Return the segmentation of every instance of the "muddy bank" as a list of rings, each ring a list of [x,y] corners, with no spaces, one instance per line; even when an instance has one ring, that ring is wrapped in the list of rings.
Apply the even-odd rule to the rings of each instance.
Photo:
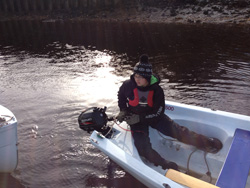
[[[137,1],[133,3],[121,4],[111,10],[103,9],[83,11],[77,9],[64,11],[66,10],[36,12],[20,13],[15,14],[13,13],[0,13],[0,20],[27,19],[33,19],[45,21],[72,20],[79,20],[83,19],[94,20],[114,21],[137,22],[176,23],[192,24],[201,23],[224,24],[241,24],[246,25],[250,24],[250,2],[243,0],[234,1],[232,0],[217,1],[215,2],[211,0],[195,0],[183,1],[179,0],[165,1],[159,1],[155,0],[154,3],[145,0],[141,2]]]
[[[122,10],[111,12],[104,11],[96,14],[89,18],[93,19],[102,19],[116,21],[141,22],[146,22],[169,23],[209,23],[218,24],[222,23],[235,24],[250,24],[250,8],[240,8],[234,9],[226,7],[214,6],[210,6],[208,5],[204,7],[195,6],[191,6],[183,8],[170,8],[168,7],[163,9],[155,7],[148,7],[137,9]]]

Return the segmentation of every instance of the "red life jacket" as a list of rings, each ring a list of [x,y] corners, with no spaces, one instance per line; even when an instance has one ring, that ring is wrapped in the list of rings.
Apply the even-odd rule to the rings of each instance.
[[[129,99],[129,103],[130,107],[135,108],[140,108],[136,110],[137,112],[144,111],[147,109],[148,109],[148,107],[152,108],[153,106],[153,98],[154,92],[153,90],[149,91],[141,91],[136,88],[133,91],[134,95],[134,99],[133,100]],[[144,109],[141,109],[142,108]]]

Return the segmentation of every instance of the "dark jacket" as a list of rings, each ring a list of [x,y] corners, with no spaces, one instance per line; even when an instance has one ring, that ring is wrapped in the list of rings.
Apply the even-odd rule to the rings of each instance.
[[[133,76],[130,77],[130,79],[125,81],[121,86],[118,92],[118,105],[120,109],[120,110],[124,110],[129,112],[133,112],[132,108],[129,104],[129,100],[133,100],[134,98],[134,94],[133,90],[136,88],[141,91],[152,91],[154,92],[153,97],[153,107],[149,108],[148,107],[146,111],[144,110],[141,111],[136,113],[140,116],[140,122],[143,123],[150,124],[154,124],[158,122],[163,115],[165,110],[165,98],[163,90],[159,85],[160,81],[160,78],[155,75],[153,75],[151,79],[151,82],[149,86],[145,87],[139,87],[137,86]]]

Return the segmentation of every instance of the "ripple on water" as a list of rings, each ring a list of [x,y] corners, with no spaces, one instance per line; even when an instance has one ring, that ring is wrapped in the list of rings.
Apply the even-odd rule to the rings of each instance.
[[[122,82],[132,74],[134,65],[138,62],[139,54],[148,53],[155,73],[159,74],[162,79],[161,83],[167,99],[179,102],[250,115],[249,92],[250,69],[249,64],[249,31],[243,28],[202,25],[197,26],[149,24],[97,23],[75,23],[68,26],[66,22],[61,24],[41,25],[39,32],[32,27],[33,23],[37,26],[38,22],[29,22],[30,27],[22,26],[22,31],[13,33],[14,32],[1,33],[0,40],[0,102],[14,112],[18,121],[19,161],[17,170],[12,174],[28,187],[143,187],[136,181],[90,143],[88,134],[79,128],[77,119],[82,110],[94,106],[108,106],[108,113],[112,116],[118,112],[117,101],[117,91]],[[79,35],[74,32],[80,27]],[[37,130],[34,126],[39,126]]]

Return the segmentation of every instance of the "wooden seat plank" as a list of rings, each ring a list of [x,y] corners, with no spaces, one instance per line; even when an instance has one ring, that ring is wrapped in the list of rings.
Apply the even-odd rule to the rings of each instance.
[[[180,184],[187,186],[191,188],[218,188],[218,187],[214,185],[201,180],[188,175],[178,171],[171,169],[169,169],[166,174],[166,177]]]

